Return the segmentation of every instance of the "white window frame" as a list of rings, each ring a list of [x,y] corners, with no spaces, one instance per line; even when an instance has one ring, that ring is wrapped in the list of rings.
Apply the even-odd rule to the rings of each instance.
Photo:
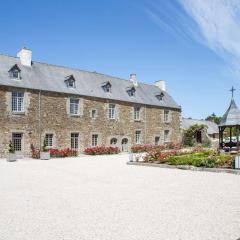
[[[71,135],[71,149],[78,150],[79,148],[79,133],[75,132],[72,132]]]
[[[94,119],[98,118],[97,117],[97,110],[96,109],[92,109],[90,115],[91,113],[91,118]],[[93,112],[95,112],[95,117],[93,113]]]
[[[18,152],[22,152],[23,150],[23,133],[14,132],[13,134],[12,132],[12,139],[13,149]]]
[[[140,121],[141,119],[141,107],[139,106],[134,106],[134,120],[136,121]]]
[[[165,123],[169,123],[170,121],[170,114],[171,114],[170,110],[164,110],[163,116],[163,120]]]
[[[97,134],[92,134],[91,140],[91,144],[93,148],[94,147],[98,146],[98,141],[99,135]]]
[[[52,148],[53,146],[53,139],[54,135],[51,133],[46,133],[45,135],[45,139],[44,139],[46,143],[46,147],[48,148]]]
[[[116,117],[116,105],[114,104],[109,104],[108,107],[108,117],[110,120],[114,120]]]
[[[69,101],[69,109],[70,115],[74,116],[78,116],[80,113],[79,109],[80,103],[80,99],[76,98],[70,98]]]
[[[171,133],[169,129],[165,129],[164,131],[164,143],[166,143],[170,142],[170,135]],[[165,133],[168,132],[167,136]]]
[[[12,112],[15,113],[24,113],[25,111],[25,96],[24,92],[19,92],[15,91],[13,92],[12,93]]]
[[[141,130],[136,130],[135,133],[135,144],[141,144]]]

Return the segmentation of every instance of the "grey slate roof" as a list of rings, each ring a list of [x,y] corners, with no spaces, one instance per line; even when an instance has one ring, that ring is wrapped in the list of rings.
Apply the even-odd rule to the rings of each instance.
[[[202,124],[207,126],[207,133],[210,134],[214,134],[219,133],[218,126],[216,123],[209,121],[203,120],[199,120],[186,118],[182,118],[182,124],[181,128],[185,130],[186,130],[192,126],[196,124],[201,125],[202,125]]]
[[[126,91],[127,88],[133,86],[131,81],[94,72],[90,72],[77,69],[53,65],[33,61],[32,67],[21,65],[19,58],[4,55],[0,55],[0,85],[23,88],[57,92],[80,95],[81,96],[91,96],[100,98],[116,100],[163,107],[167,107],[177,109],[181,109],[180,107],[168,93],[164,92],[164,97],[162,101],[160,101],[155,97],[156,93],[163,92],[157,86],[139,83],[134,97],[130,97]],[[9,74],[8,72],[16,63],[21,70],[21,80],[14,80],[9,78]],[[76,88],[67,88],[64,81],[66,77],[72,75],[73,75],[76,81]],[[111,93],[104,92],[101,86],[105,82],[110,82],[111,86],[112,86]]]
[[[231,126],[240,125],[240,111],[237,106],[233,98],[232,97],[230,104],[230,105],[226,112],[223,116],[219,125],[220,126]]]

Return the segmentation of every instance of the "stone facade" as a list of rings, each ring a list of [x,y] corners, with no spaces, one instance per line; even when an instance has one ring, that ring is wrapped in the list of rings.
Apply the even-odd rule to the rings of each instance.
[[[8,150],[8,145],[13,133],[20,133],[22,137],[22,155],[29,156],[31,152],[31,144],[38,148],[42,145],[46,134],[53,134],[53,148],[64,148],[71,147],[71,133],[79,133],[79,151],[83,151],[87,147],[92,146],[92,134],[98,134],[98,145],[110,145],[110,141],[113,137],[117,139],[116,145],[122,150],[127,151],[131,145],[135,144],[135,134],[136,130],[141,131],[140,139],[141,143],[154,144],[157,136],[160,144],[164,144],[164,130],[169,130],[169,137],[168,141],[177,143],[181,141],[180,126],[180,109],[169,109],[170,117],[168,122],[164,122],[164,108],[155,106],[137,104],[140,108],[140,120],[134,120],[134,108],[135,104],[126,102],[106,99],[82,96],[76,96],[68,94],[8,87],[0,86],[0,157],[5,156]],[[12,91],[20,91],[24,92],[24,113],[16,114],[12,114]],[[70,98],[75,97],[79,100],[79,114],[72,117],[69,113]],[[115,104],[116,108],[116,116],[114,120],[108,119],[108,108],[109,104]],[[91,110],[96,110],[96,120],[91,117]],[[128,140],[127,144],[122,147],[122,141],[125,137]]]

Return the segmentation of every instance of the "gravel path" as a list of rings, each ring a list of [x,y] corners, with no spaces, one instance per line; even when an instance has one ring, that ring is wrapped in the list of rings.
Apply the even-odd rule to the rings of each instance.
[[[15,163],[8,163],[0,160],[0,240],[7,240],[133,240],[166,240],[175,239],[192,240],[205,240],[209,239],[224,240],[235,240],[240,237],[240,176],[222,173],[216,173],[196,172],[170,169],[150,168],[126,165],[127,155],[114,156],[86,157],[46,161],[34,160],[20,160]]]

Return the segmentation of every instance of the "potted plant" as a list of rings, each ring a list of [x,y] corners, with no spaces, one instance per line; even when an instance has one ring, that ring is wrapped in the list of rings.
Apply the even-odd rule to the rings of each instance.
[[[9,147],[7,159],[8,162],[13,162],[17,160],[16,153],[15,155],[15,150],[14,150],[12,141],[9,142]]]
[[[42,151],[40,153],[40,159],[43,160],[49,160],[50,158],[50,153],[47,148],[46,139],[45,139],[43,144]]]

